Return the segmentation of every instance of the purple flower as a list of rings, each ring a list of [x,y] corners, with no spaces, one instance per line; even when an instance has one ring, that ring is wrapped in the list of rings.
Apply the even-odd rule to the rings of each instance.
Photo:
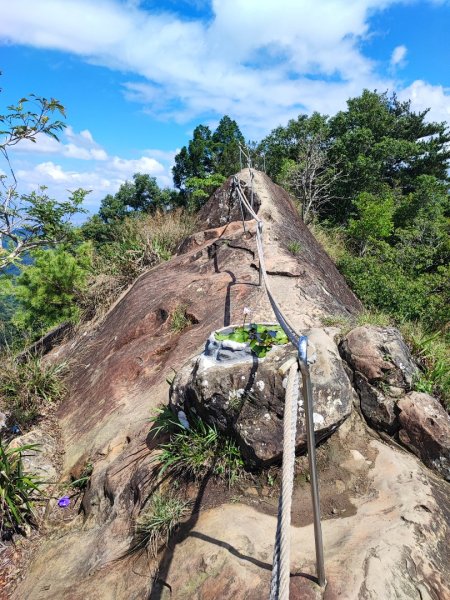
[[[62,496],[58,501],[58,506],[62,508],[68,507],[70,504],[70,500],[69,496]]]

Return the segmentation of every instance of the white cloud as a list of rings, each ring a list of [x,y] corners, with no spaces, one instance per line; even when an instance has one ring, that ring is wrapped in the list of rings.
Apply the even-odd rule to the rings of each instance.
[[[390,63],[391,67],[403,67],[406,63],[405,58],[407,53],[407,49],[405,45],[401,45],[394,48],[391,56]]]
[[[416,80],[409,86],[403,89],[399,93],[400,100],[411,100],[411,106],[414,111],[422,111],[431,107],[428,118],[435,121],[446,121],[450,124],[450,88],[445,88],[440,85],[433,85],[421,80]]]
[[[68,192],[80,188],[93,190],[86,198],[85,205],[92,211],[96,211],[102,198],[107,194],[113,194],[117,192],[121,184],[132,179],[133,174],[138,172],[147,173],[155,177],[160,187],[169,187],[173,184],[170,172],[175,152],[160,153],[165,156],[160,161],[150,156],[142,156],[136,159],[129,159],[117,156],[107,157],[107,160],[96,163],[81,163],[80,168],[67,167],[60,163],[57,158],[34,164],[28,160],[20,160],[20,166],[15,173],[20,185],[20,193],[29,193],[41,187],[46,185],[48,196],[61,199],[68,197]],[[86,169],[82,167],[86,164]]]
[[[37,134],[34,142],[27,140],[22,141],[14,150],[14,153],[21,154],[55,154],[70,158],[85,160],[105,161],[108,157],[106,151],[94,140],[90,131],[86,130],[76,133],[71,126],[67,126],[61,136],[61,142],[42,133]]]
[[[213,17],[210,21],[192,20],[184,21],[172,14],[144,9],[139,2],[120,3],[116,0],[101,0],[95,3],[90,0],[15,0],[1,16],[0,39],[42,48],[52,48],[74,53],[93,63],[136,74],[145,79],[147,83],[129,82],[124,90],[128,97],[144,103],[147,111],[159,117],[183,122],[207,113],[230,114],[250,134],[264,133],[302,110],[326,110],[331,113],[343,106],[343,100],[365,87],[384,89],[391,83],[375,76],[375,64],[360,52],[359,43],[369,33],[367,22],[369,14],[393,4],[396,0],[251,0],[212,0]]]

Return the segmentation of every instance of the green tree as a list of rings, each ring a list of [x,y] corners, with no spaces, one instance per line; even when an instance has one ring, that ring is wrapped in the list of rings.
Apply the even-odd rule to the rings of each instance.
[[[223,116],[213,134],[208,126],[200,125],[194,129],[193,136],[188,145],[183,147],[175,157],[175,164],[172,170],[174,184],[181,192],[186,204],[189,196],[189,187],[186,181],[205,180],[214,175],[230,176],[240,170],[239,149],[239,144],[245,145],[243,136],[237,123],[228,116]]]
[[[185,190],[186,182],[187,178],[196,177],[202,179],[213,173],[214,168],[213,147],[212,133],[209,127],[204,125],[198,125],[194,130],[193,135],[193,139],[189,142],[188,147],[184,146],[181,150],[175,157],[175,164],[172,170],[173,175],[174,185],[180,190]]]
[[[222,174],[214,174],[204,178],[191,177],[186,180],[186,190],[188,198],[187,205],[189,211],[194,212],[200,208],[216,189],[222,185],[226,179]]]
[[[218,126],[212,136],[214,160],[214,167],[215,173],[219,174],[225,177],[229,177],[240,170],[240,155],[239,144],[245,147],[245,141],[243,136],[236,121],[232,120],[229,116],[224,116],[220,121]]]
[[[257,153],[265,155],[266,172],[271,178],[280,183],[283,176],[283,167],[287,159],[297,163],[300,157],[313,139],[317,142],[316,146],[322,151],[326,152],[329,146],[329,134],[327,122],[327,117],[316,112],[309,117],[306,115],[300,115],[295,119],[291,119],[285,127],[280,126],[275,129],[261,141],[257,149]]]
[[[0,150],[10,175],[0,175],[0,271],[17,262],[25,254],[39,247],[54,246],[67,240],[72,232],[69,218],[82,211],[81,206],[87,191],[79,189],[72,193],[68,200],[61,202],[49,198],[45,192],[45,186],[27,195],[17,193],[17,181],[9,157],[9,149],[24,140],[36,142],[36,135],[43,134],[58,140],[57,135],[65,126],[63,122],[53,118],[54,114],[65,116],[64,108],[60,102],[54,99],[49,100],[32,94],[29,98],[22,98],[17,105],[8,106],[6,114],[0,115]]]
[[[14,317],[14,321],[19,328],[29,332],[33,335],[38,334],[63,321],[76,321],[79,315],[79,309],[76,303],[77,295],[84,289],[91,266],[92,260],[92,246],[88,243],[84,243],[73,250],[69,250],[61,245],[52,250],[36,250],[33,264],[22,268],[22,272],[11,285],[9,291],[18,303],[18,308]]]
[[[169,190],[161,190],[156,182],[156,178],[147,174],[137,173],[133,175],[133,181],[127,181],[121,185],[118,191],[115,195],[108,194],[102,201],[99,211],[100,218],[106,223],[110,223],[118,219],[122,219],[133,212],[154,213],[159,209],[166,209],[172,202],[176,202],[175,195]]]
[[[450,155],[450,132],[446,124],[425,121],[428,111],[417,113],[412,112],[410,102],[400,102],[397,97],[364,90],[361,96],[347,100],[348,109],[336,114],[329,122],[331,142],[328,155],[331,164],[338,164],[344,175],[334,185],[334,195],[340,199],[337,205],[329,208],[327,216],[337,222],[346,223],[353,212],[354,201],[362,191],[377,195],[386,186],[398,189],[403,193],[409,193],[415,190],[417,178],[421,175],[430,175],[441,181],[448,181],[448,170]]]

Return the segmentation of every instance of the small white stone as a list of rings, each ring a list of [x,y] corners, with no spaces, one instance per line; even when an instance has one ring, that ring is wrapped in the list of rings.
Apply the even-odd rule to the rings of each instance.
[[[258,390],[262,392],[264,390],[265,386],[265,385],[264,381],[261,380],[256,382],[256,386],[258,389]]]
[[[324,418],[321,414],[317,413],[313,413],[313,421],[315,425],[319,425],[323,424],[325,419]]]

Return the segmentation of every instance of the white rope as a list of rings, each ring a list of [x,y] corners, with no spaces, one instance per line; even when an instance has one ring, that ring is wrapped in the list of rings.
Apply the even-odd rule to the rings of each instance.
[[[283,431],[282,489],[279,500],[277,528],[274,552],[270,596],[270,600],[289,600],[290,564],[290,536],[291,514],[295,458],[295,447],[299,390],[298,364],[296,362],[290,367],[285,397]]]

